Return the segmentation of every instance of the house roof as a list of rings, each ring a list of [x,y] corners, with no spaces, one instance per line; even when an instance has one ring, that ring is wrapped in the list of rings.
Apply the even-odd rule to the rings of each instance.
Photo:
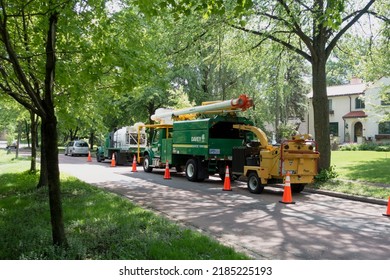
[[[343,119],[348,118],[362,118],[367,117],[367,114],[363,111],[352,111],[343,116]]]
[[[366,89],[367,89],[368,85],[364,83],[360,83],[356,84],[350,84],[334,86],[327,87],[327,96],[341,96],[346,95],[363,94]],[[312,98],[314,92],[310,92],[308,96],[310,97],[308,98]]]

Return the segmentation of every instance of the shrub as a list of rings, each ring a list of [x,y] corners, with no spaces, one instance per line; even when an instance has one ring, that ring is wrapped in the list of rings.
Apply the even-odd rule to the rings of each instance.
[[[352,151],[357,150],[357,145],[355,144],[347,144],[340,146],[340,150],[343,151]]]
[[[390,150],[390,145],[384,145],[380,146],[377,146],[375,149],[375,151],[382,151],[389,152]]]
[[[331,179],[334,179],[338,177],[338,175],[336,171],[335,170],[335,166],[330,166],[329,169],[325,169],[321,170],[319,174],[316,177],[315,175],[315,180],[318,182],[325,182]]]
[[[340,146],[340,150],[343,151],[354,151],[358,150],[363,151],[390,151],[390,145],[379,145],[375,143],[365,142],[367,143],[358,144],[354,144],[354,143],[342,145]]]
[[[363,143],[357,146],[358,150],[365,151],[374,151],[378,146],[377,144],[373,143]]]

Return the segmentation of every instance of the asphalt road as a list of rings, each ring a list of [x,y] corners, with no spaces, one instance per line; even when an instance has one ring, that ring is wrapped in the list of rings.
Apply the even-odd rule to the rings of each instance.
[[[305,192],[293,195],[294,204],[286,205],[278,202],[282,199],[283,188],[266,187],[265,191],[259,195],[249,193],[244,182],[235,182],[231,183],[232,191],[223,191],[223,182],[216,176],[200,184],[187,181],[184,175],[171,171],[171,180],[163,180],[164,169],[146,173],[138,166],[138,172],[131,172],[131,166],[121,166],[111,167],[108,161],[103,163],[87,162],[87,157],[67,157],[60,154],[60,171],[70,174],[84,181],[124,196],[139,205],[159,213],[173,220],[201,231],[215,238],[225,245],[231,246],[258,259],[287,260],[291,259],[298,260],[390,260],[390,218],[383,216],[386,211],[386,206],[350,200]]]

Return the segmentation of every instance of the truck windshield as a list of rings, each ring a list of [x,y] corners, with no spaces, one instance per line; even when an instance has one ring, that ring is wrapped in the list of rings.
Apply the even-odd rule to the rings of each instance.
[[[155,144],[159,142],[161,135],[161,130],[158,129],[154,131],[153,143]]]

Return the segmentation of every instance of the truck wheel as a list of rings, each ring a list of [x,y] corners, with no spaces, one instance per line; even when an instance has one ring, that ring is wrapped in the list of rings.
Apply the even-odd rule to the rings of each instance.
[[[197,161],[194,159],[189,159],[186,164],[185,171],[186,178],[190,181],[194,182],[197,181],[198,167]]]
[[[143,167],[144,171],[149,173],[152,172],[153,168],[151,167],[150,166],[150,158],[147,154],[146,156],[145,154],[143,162]]]
[[[305,186],[305,184],[291,184],[291,191],[294,193],[299,193],[303,191]]]
[[[101,162],[102,160],[99,153],[96,153],[96,158],[97,162]]]
[[[249,174],[247,184],[248,188],[251,193],[259,194],[264,190],[264,186],[261,183],[261,181],[257,174],[258,173],[253,172]]]

